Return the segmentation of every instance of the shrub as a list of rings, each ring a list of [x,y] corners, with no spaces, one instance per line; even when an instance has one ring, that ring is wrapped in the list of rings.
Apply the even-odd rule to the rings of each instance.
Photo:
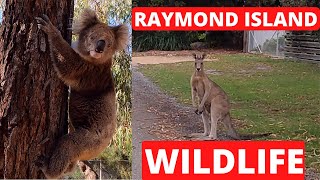
[[[133,43],[132,41],[133,51],[137,51],[160,50],[168,51],[181,50],[185,50],[190,49],[190,44],[196,40],[197,40],[197,32],[180,32],[158,31],[155,31],[151,32],[134,32],[133,35]]]

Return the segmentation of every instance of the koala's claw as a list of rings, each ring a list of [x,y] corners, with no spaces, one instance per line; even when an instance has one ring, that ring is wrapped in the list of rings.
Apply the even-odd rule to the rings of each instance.
[[[38,28],[45,31],[46,33],[45,29],[46,31],[45,25],[46,27],[48,23],[42,18],[40,17],[35,17],[35,20],[36,18]]]
[[[43,25],[50,24],[51,24],[49,17],[47,15],[43,14],[43,15],[40,16],[42,17],[36,17],[34,18],[38,21],[36,22]]]
[[[38,24],[42,24],[40,23],[44,24],[46,22],[40,17],[35,17],[36,20]]]
[[[49,23],[50,23],[50,19],[49,18],[46,14],[42,14],[42,19]]]
[[[35,17],[35,20],[36,18],[38,28],[42,30],[47,34],[54,34],[58,33],[56,29],[51,22],[48,16],[44,14],[40,17]]]

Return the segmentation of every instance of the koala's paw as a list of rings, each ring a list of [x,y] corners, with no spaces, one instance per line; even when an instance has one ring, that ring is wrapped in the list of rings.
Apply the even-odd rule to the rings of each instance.
[[[48,16],[44,14],[40,17],[35,17],[35,20],[36,18],[38,28],[45,32],[45,33],[49,35],[53,35],[59,33],[60,33],[57,29],[51,22]]]
[[[39,156],[37,160],[34,161],[36,162],[34,162],[36,166],[40,169],[44,169],[46,166],[48,162],[48,158],[44,157],[46,156],[40,155],[42,156]]]

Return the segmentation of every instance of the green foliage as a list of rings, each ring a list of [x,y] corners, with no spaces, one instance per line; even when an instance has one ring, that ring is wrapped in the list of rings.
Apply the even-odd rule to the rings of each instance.
[[[114,59],[113,70],[116,88],[117,106],[117,129],[110,146],[100,155],[101,159],[105,160],[104,164],[106,165],[108,169],[112,169],[113,174],[114,178],[129,179],[131,178],[132,146],[131,111],[132,107],[131,100],[131,79],[132,81],[131,72],[131,56],[125,52],[121,52],[116,54]]]
[[[79,15],[83,9],[88,7],[95,10],[100,20],[103,22],[110,23],[107,21],[111,20],[115,21],[119,23],[130,23],[131,21],[131,0],[114,0],[110,1],[100,0],[77,0],[75,7],[74,15],[75,17],[79,17]]]
[[[282,0],[283,5],[286,6],[293,6],[291,7],[298,6],[305,6],[307,2],[307,0]]]
[[[177,1],[179,0],[132,0],[132,1],[135,6],[139,6],[143,7],[144,6],[153,7],[170,6],[185,6],[185,2],[181,0]]]
[[[140,32],[134,31],[133,34],[132,47],[134,51],[138,51],[159,50],[169,51],[180,50],[190,49],[190,44],[196,40],[197,40],[197,32],[182,32],[156,31]],[[155,7],[166,6],[183,6],[187,5],[182,1],[168,0],[149,0],[151,1],[143,0],[133,0],[133,6],[151,6]]]
[[[198,37],[198,40],[206,40],[206,33],[199,33],[197,37]]]
[[[152,32],[133,32],[133,36],[134,38],[132,44],[134,52],[135,51],[161,50],[168,51],[181,50],[190,49],[190,45],[193,41],[197,39],[197,32],[184,32],[162,31],[154,31]]]
[[[281,60],[273,60],[266,56],[242,54],[234,54],[230,55],[217,55],[207,57],[218,60],[205,63],[205,69],[215,71],[221,72],[221,75],[208,74],[210,78],[220,85],[229,95],[232,105],[232,109],[231,113],[234,120],[242,123],[240,132],[245,134],[250,133],[273,132],[274,136],[270,137],[271,139],[294,140],[303,140],[306,144],[306,167],[311,167],[317,169],[320,173],[320,166],[319,162],[320,154],[319,148],[320,144],[320,119],[319,112],[320,96],[319,92],[320,70],[318,65],[312,63],[297,61]],[[181,102],[191,105],[190,85],[189,84],[190,78],[193,72],[193,62],[182,62],[184,63],[149,65],[145,65],[140,70],[148,77],[160,86],[160,88],[176,98]]]
[[[112,1],[112,3],[108,3],[108,1],[103,1],[109,5],[108,10],[108,15],[110,16],[118,22],[125,23],[131,23],[131,0],[114,0],[116,1]],[[116,12],[115,10],[116,8]]]
[[[290,6],[288,7],[293,6],[291,7],[298,6],[316,6],[314,7],[318,6],[318,7],[320,6],[319,1],[320,0],[283,0],[281,1],[284,7],[285,6]]]
[[[114,145],[121,157],[125,160],[131,162],[132,156],[132,140],[131,117],[131,111],[132,107],[131,98],[131,92],[132,88],[131,83],[132,79],[131,66],[131,56],[125,52],[121,52],[116,54],[114,59],[113,70],[116,87],[117,107],[118,128],[115,136],[111,145]]]

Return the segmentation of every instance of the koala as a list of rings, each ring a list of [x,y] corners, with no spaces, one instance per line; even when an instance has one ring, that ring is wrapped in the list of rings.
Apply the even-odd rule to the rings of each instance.
[[[65,41],[57,28],[52,24],[47,16],[36,17],[38,28],[46,34],[48,39],[51,58],[53,62],[53,66],[59,78],[71,89],[69,105],[69,115],[71,124],[73,130],[59,139],[56,147],[51,155],[46,157],[43,156],[39,158],[36,164],[43,172],[47,178],[58,178],[73,170],[78,160],[87,160],[97,157],[109,144],[116,129],[116,104],[114,83],[111,69],[112,63],[112,58],[116,51],[123,50],[126,46],[128,39],[128,26],[122,25],[111,27],[99,21],[95,12],[89,9],[85,9],[78,20],[74,23],[73,33],[79,36],[77,44],[74,49]]]

